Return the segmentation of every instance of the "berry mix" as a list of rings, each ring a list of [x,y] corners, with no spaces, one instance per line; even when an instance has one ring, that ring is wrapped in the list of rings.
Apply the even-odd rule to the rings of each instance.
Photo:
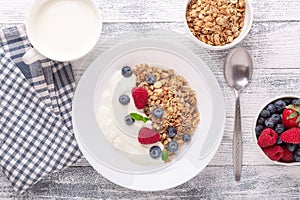
[[[257,140],[257,144],[261,147],[263,151],[271,160],[276,161],[288,163],[291,162],[300,162],[300,99],[296,98],[283,98],[272,102],[269,104],[261,111],[257,120],[255,129]]]
[[[161,159],[166,162],[171,161],[174,154],[179,150],[183,143],[188,143],[191,141],[191,137],[200,120],[198,111],[196,105],[195,91],[190,88],[187,82],[183,77],[175,75],[173,70],[164,70],[158,67],[150,67],[145,64],[135,65],[134,71],[128,65],[122,68],[121,73],[124,78],[129,78],[134,74],[136,77],[136,86],[133,86],[131,93],[131,97],[125,94],[120,95],[119,99],[119,103],[125,106],[129,104],[132,98],[137,111],[124,116],[124,123],[129,126],[134,124],[136,121],[151,122],[151,128],[144,126],[142,126],[139,132],[137,140],[141,145],[149,145],[149,156],[154,159]],[[163,145],[158,145],[159,141]]]

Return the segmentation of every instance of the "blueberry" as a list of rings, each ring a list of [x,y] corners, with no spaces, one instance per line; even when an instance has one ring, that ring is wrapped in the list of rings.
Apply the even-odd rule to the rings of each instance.
[[[285,129],[284,125],[282,124],[276,124],[275,127],[275,131],[279,134],[283,133]]]
[[[269,128],[273,128],[275,124],[275,122],[273,118],[267,118],[265,121],[265,126]]]
[[[130,100],[129,96],[125,94],[123,94],[119,97],[119,101],[122,105],[126,105],[129,104]]]
[[[293,157],[296,162],[300,162],[300,156],[296,155],[293,156]]]
[[[260,116],[266,118],[270,117],[270,112],[267,110],[265,109],[260,112]]]
[[[300,99],[294,99],[292,102],[293,105],[300,105]]]
[[[265,119],[266,118],[260,117],[259,117],[257,121],[257,124],[260,125],[264,125]]]
[[[297,144],[288,144],[290,143],[286,144],[287,149],[292,152],[296,150],[297,148]]]
[[[152,158],[157,159],[158,158],[162,155],[162,151],[160,147],[158,146],[152,146],[149,151],[149,153],[151,157]]]
[[[300,147],[300,142],[298,145],[299,149]]]
[[[132,125],[135,121],[134,119],[129,116],[131,115],[126,115],[124,118],[125,123],[128,125]]]
[[[283,143],[281,139],[280,138],[279,136],[276,142],[276,144],[278,144],[279,145]]]
[[[281,120],[281,115],[279,114],[272,114],[271,118],[273,118],[273,119],[275,123],[275,124],[280,123],[282,119]]]
[[[294,153],[295,155],[300,156],[300,149],[297,149]]]
[[[257,125],[255,129],[256,135],[259,136],[260,135],[264,128],[265,127],[261,125]]]
[[[154,112],[152,113],[155,118],[162,118],[162,117],[164,113],[162,109],[160,108],[156,108],[152,111]]]
[[[287,106],[288,105],[292,103],[292,100],[290,99],[283,99]]]
[[[282,100],[278,100],[273,104],[275,104],[276,110],[278,113],[281,113],[285,107],[286,105],[286,103]]]
[[[300,162],[300,149],[298,149],[294,152],[294,156],[293,157],[296,162]]]
[[[126,66],[122,68],[121,72],[123,76],[127,78],[131,76],[133,72],[132,71],[131,67],[127,66]]]
[[[172,138],[176,136],[175,135],[177,134],[177,131],[175,127],[169,126],[167,129],[167,135]]]
[[[156,77],[154,75],[150,74],[149,73],[146,77],[146,82],[150,85],[154,84],[156,80]]]
[[[167,150],[172,153],[176,152],[178,149],[178,143],[175,141],[170,141],[167,146]]]
[[[269,104],[266,109],[271,113],[269,114],[273,114],[276,113],[276,108],[274,104]]]
[[[184,142],[188,142],[191,141],[191,137],[190,134],[186,134],[188,133],[182,135],[182,139]]]

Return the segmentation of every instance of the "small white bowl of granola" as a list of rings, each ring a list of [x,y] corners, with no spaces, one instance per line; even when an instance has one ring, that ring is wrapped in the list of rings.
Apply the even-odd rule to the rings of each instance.
[[[187,31],[189,35],[195,42],[201,46],[210,50],[222,50],[230,48],[236,45],[246,37],[251,28],[253,20],[253,9],[250,0],[188,0],[185,8],[184,15],[184,24]]]

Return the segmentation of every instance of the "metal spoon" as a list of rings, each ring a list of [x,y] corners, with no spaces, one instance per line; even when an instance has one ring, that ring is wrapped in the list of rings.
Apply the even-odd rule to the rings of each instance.
[[[240,102],[240,92],[249,82],[252,76],[253,70],[253,66],[252,59],[248,51],[245,48],[239,47],[230,51],[225,61],[224,66],[224,77],[228,84],[234,91],[236,97],[235,114],[234,124],[233,145],[233,164],[235,179],[236,181],[240,181],[242,164],[242,134],[241,125]]]

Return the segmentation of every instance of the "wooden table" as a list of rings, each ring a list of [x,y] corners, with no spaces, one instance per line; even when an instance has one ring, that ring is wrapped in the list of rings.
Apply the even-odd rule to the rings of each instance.
[[[254,11],[254,22],[250,34],[239,44],[249,50],[254,60],[254,70],[253,81],[242,93],[241,100],[243,139],[243,156],[242,179],[239,183],[234,181],[232,163],[232,141],[234,98],[233,92],[226,84],[223,77],[222,65],[229,50],[215,52],[209,51],[211,58],[217,65],[211,68],[219,82],[224,94],[227,109],[226,125],[223,140],[216,155],[206,168],[196,177],[180,186],[166,191],[150,192],[139,192],[126,189],[110,182],[95,171],[87,162],[83,161],[72,167],[44,179],[23,195],[16,194],[4,176],[0,172],[0,199],[70,199],[81,198],[95,199],[180,199],[184,198],[191,199],[300,199],[300,166],[284,167],[270,163],[260,154],[255,145],[252,135],[252,128],[253,118],[264,103],[275,96],[287,94],[300,94],[300,86],[299,82],[300,74],[300,0],[277,0],[267,1],[253,0]],[[103,14],[104,25],[101,40],[120,35],[126,32],[134,30],[138,27],[155,28],[171,30],[187,35],[183,25],[183,8],[186,0],[97,0],[98,5]],[[2,27],[21,23],[25,20],[26,13],[32,0],[0,0],[0,23]],[[85,69],[82,65],[83,59],[73,63],[75,73],[78,79]]]

